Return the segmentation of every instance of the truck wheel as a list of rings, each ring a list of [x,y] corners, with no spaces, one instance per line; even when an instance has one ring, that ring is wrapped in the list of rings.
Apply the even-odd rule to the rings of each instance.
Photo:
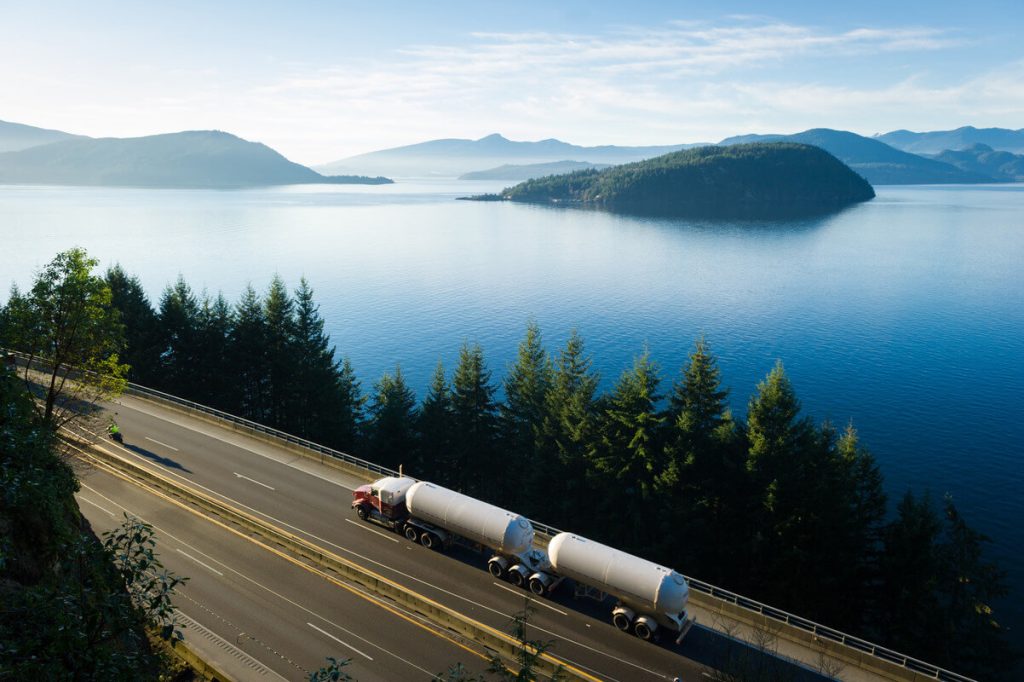
[[[630,619],[627,614],[620,612],[614,614],[612,620],[614,625],[621,631],[628,632],[632,624]]]
[[[488,563],[488,569],[490,573],[494,578],[499,579],[503,579],[505,574],[504,568],[499,561],[493,560]]]
[[[547,588],[545,584],[542,580],[535,578],[531,578],[529,582],[529,588],[532,593],[538,596],[543,596]]]
[[[405,529],[404,534],[406,538],[413,542],[417,542],[419,539],[419,534],[416,528],[412,526],[406,526]]]
[[[647,641],[651,641],[654,635],[654,633],[647,623],[643,620],[638,620],[634,627],[634,634],[641,639]]]
[[[436,549],[439,544],[438,538],[432,533],[428,532],[421,533],[420,540],[421,544],[428,549]]]
[[[365,506],[361,505],[357,507],[357,514],[360,520],[365,521],[368,519],[368,512]]]

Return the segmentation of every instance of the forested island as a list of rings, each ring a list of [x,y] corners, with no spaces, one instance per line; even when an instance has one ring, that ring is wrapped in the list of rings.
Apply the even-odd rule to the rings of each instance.
[[[1004,572],[984,555],[989,539],[972,529],[949,496],[937,499],[925,489],[905,492],[893,507],[886,498],[882,473],[852,425],[839,427],[807,417],[781,362],[749,394],[745,419],[734,415],[710,344],[701,337],[690,348],[689,361],[667,381],[655,359],[645,352],[603,393],[583,339],[574,333],[563,348],[549,353],[536,324],[528,324],[516,362],[496,381],[479,346],[464,343],[453,371],[439,365],[422,400],[406,384],[400,365],[365,389],[348,359],[338,359],[306,280],[293,292],[276,276],[262,295],[249,286],[234,305],[221,296],[199,295],[182,278],[165,289],[154,308],[138,280],[119,267],[93,275],[96,262],[75,249],[59,257],[75,286],[61,287],[42,280],[23,293],[14,288],[0,312],[0,346],[40,351],[38,313],[55,308],[47,298],[79,288],[90,297],[94,331],[103,327],[102,366],[116,375],[287,431],[446,486],[673,567],[685,573],[952,670],[984,679],[1008,679],[1015,657],[994,611],[1007,595]],[[0,578],[9,579],[13,564],[0,565]],[[22,475],[5,464],[0,473],[5,477]]]
[[[529,180],[504,190],[500,194],[468,197],[475,200],[497,200],[597,208],[632,214],[700,218],[781,218],[828,213],[875,197],[874,191],[867,181],[829,153],[817,147],[795,143],[753,143],[726,147],[708,146],[674,152],[654,158],[601,170],[589,170]]]

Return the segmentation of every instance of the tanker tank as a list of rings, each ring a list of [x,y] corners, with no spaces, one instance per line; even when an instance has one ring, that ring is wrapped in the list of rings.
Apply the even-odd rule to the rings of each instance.
[[[420,481],[411,486],[406,494],[406,505],[411,515],[417,518],[490,548],[501,554],[509,556],[522,556],[531,550],[534,534],[534,527],[525,517],[432,483]]]
[[[681,627],[689,591],[684,577],[673,570],[597,542],[563,531],[551,539],[547,549],[549,560],[557,573],[618,597],[622,603],[638,612],[654,615],[660,623],[677,628]]]

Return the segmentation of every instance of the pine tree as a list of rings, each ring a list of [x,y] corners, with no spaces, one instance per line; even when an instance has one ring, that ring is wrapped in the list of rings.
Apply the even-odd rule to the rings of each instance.
[[[658,408],[660,402],[658,368],[646,351],[634,361],[633,368],[623,373],[603,409],[599,425],[599,439],[591,456],[594,467],[592,474],[595,485],[614,506],[605,508],[604,515],[610,535],[618,545],[639,551],[648,546],[657,538],[657,528],[648,522],[648,512],[655,497],[655,482],[663,467],[663,445],[661,428],[665,418]]]
[[[302,436],[316,442],[326,443],[333,432],[349,430],[350,415],[344,413],[353,406],[343,401],[350,397],[341,390],[341,364],[335,358],[335,351],[324,331],[324,322],[313,299],[313,290],[303,277],[295,293],[294,336],[294,352],[290,366],[293,374],[293,384],[297,389],[291,399],[289,429]]]
[[[366,400],[361,391],[361,385],[348,358],[343,358],[338,376],[336,400],[337,412],[331,420],[330,445],[346,452],[355,453],[359,451],[362,443],[363,412]]]
[[[551,386],[546,401],[545,417],[543,422],[541,456],[547,475],[536,482],[538,496],[548,502],[542,517],[559,526],[567,526],[584,530],[584,526],[572,522],[582,520],[580,511],[587,508],[592,494],[587,481],[589,463],[588,454],[593,449],[596,436],[596,412],[595,397],[600,377],[592,371],[592,359],[586,355],[584,341],[574,329],[556,361]]]
[[[226,369],[231,366],[230,337],[234,323],[234,315],[230,305],[221,292],[213,299],[204,293],[198,316],[197,336],[201,354],[199,362],[207,371],[198,394],[189,397],[195,400],[235,414],[239,409],[239,394],[236,383]]]
[[[666,503],[665,513],[661,515],[662,537],[658,553],[664,560],[715,582],[729,582],[737,564],[746,565],[742,542],[720,542],[721,537],[741,538],[745,526],[741,502],[744,498],[743,455],[736,427],[727,404],[728,391],[722,388],[717,363],[705,340],[700,338],[680,379],[676,382],[669,404],[664,469],[658,480],[659,497]]]
[[[520,343],[516,362],[510,369],[504,382],[505,402],[499,407],[501,442],[500,448],[508,467],[505,489],[512,492],[504,501],[513,507],[535,509],[545,500],[537,497],[539,480],[550,475],[541,456],[542,430],[547,411],[547,396],[551,388],[553,371],[550,359],[542,347],[540,331],[536,323],[532,322],[528,326],[524,340]]]
[[[269,413],[269,386],[267,352],[268,327],[263,305],[251,285],[246,287],[235,309],[235,324],[230,336],[231,372],[239,388],[239,406],[242,416],[257,422],[266,423]]]
[[[807,528],[808,514],[817,514],[817,499],[807,499],[814,494],[812,463],[815,447],[815,432],[810,420],[800,416],[800,404],[780,361],[757,387],[757,392],[749,401],[746,433],[749,445],[746,465],[752,488],[752,505],[749,511],[753,533],[752,546],[751,581],[766,601],[792,603],[791,595],[800,594],[795,588],[812,582],[817,576],[807,575]]]
[[[104,278],[111,291],[111,306],[119,311],[121,322],[124,326],[125,346],[121,359],[130,366],[129,377],[134,382],[149,386],[158,381],[160,358],[160,346],[157,314],[154,310],[137,277],[128,275],[120,265],[115,265],[107,270]]]
[[[294,367],[295,331],[295,307],[281,278],[275,274],[270,284],[263,303],[266,326],[266,365],[268,390],[267,419],[271,425],[286,430],[291,430],[295,395],[303,389],[295,383]]]
[[[439,360],[430,385],[422,403],[417,422],[419,441],[417,466],[413,470],[416,477],[439,481],[441,485],[450,486],[455,485],[454,463],[452,459],[453,422],[451,390],[446,380],[443,365]]]
[[[185,397],[194,396],[202,382],[202,378],[209,369],[200,366],[201,352],[198,336],[199,305],[196,296],[180,274],[175,284],[165,288],[161,298],[158,317],[161,342],[160,389],[169,393]]]
[[[494,399],[495,390],[491,383],[491,373],[486,368],[482,350],[478,344],[471,347],[467,344],[463,345],[452,383],[452,412],[453,440],[451,444],[454,468],[452,472],[455,488],[469,495],[482,495],[491,502],[501,503],[503,486],[495,486],[487,482],[501,480],[505,469],[498,452],[496,440],[497,432],[497,410]]]
[[[400,465],[415,465],[414,454],[416,443],[415,425],[418,418],[415,395],[406,384],[400,367],[396,366],[394,376],[385,373],[375,385],[375,393],[369,409],[369,417],[367,426],[369,446],[368,451],[370,460],[393,469],[398,469]]]

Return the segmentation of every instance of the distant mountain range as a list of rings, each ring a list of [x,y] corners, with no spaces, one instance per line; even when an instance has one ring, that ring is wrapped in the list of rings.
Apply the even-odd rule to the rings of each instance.
[[[913,132],[906,130],[899,130],[876,136],[874,138],[898,149],[917,154],[936,155],[947,150],[963,150],[978,144],[983,144],[995,150],[1007,151],[1018,154],[1024,154],[1024,129],[1014,130],[1002,128],[976,128],[969,125],[954,130],[925,132]]]
[[[0,121],[0,153],[20,150],[39,145],[65,140],[84,137],[56,130],[45,129],[12,122]]]
[[[743,135],[725,139],[719,144],[728,145],[743,143],[786,141],[813,145],[828,151],[863,176],[874,185],[910,184],[987,183],[997,181],[992,177],[981,173],[965,170],[938,160],[926,158],[896,149],[878,140],[861,136],[851,132],[826,129],[814,129],[791,135]]]
[[[496,133],[480,139],[440,139],[358,155],[311,169],[290,161],[269,147],[217,131],[193,131],[134,138],[92,138],[0,120],[0,183],[152,186],[157,187],[236,187],[307,183],[347,183],[378,184],[391,182],[385,175],[411,177],[453,177],[514,182],[589,168],[602,168],[652,158],[683,149],[706,146],[702,143],[653,146],[579,146],[553,139],[530,142],[509,140]],[[1022,182],[1021,155],[1024,151],[1024,130],[965,127],[949,131],[915,132],[899,130],[869,138],[849,132],[820,128],[793,134],[743,135],[724,139],[719,145],[782,141],[808,144],[825,149],[875,185],[1010,182]]]
[[[1024,155],[1015,154],[1005,151],[997,151],[986,145],[979,143],[965,149],[944,151],[933,158],[970,172],[982,173],[1002,181],[1011,182],[1024,182]]]
[[[22,126],[15,128],[8,124],[3,130],[14,132],[23,143],[33,138],[51,141],[0,154],[0,184],[32,184],[223,188],[292,184],[355,183],[381,184],[391,182],[388,178],[326,177],[304,166],[292,162],[265,145],[246,141],[228,133],[217,131],[193,131],[132,138],[89,138]]]
[[[875,194],[869,182],[818,146],[779,142],[702,147],[680,151],[641,161],[612,167],[602,171],[588,170],[529,180],[495,195],[472,197],[477,200],[527,202],[573,207],[589,207],[634,214],[682,217],[767,219],[828,213],[873,198]]]
[[[519,182],[534,178],[593,169],[602,170],[611,166],[607,164],[597,164],[586,162],[565,160],[547,163],[521,165],[507,164],[495,168],[467,173],[458,177],[462,180],[498,180]]]
[[[511,141],[498,134],[493,134],[477,140],[461,139],[442,139],[378,151],[351,157],[316,167],[322,173],[386,174],[393,176],[420,177],[439,176],[456,177],[471,172],[485,170],[509,164],[526,165],[556,162],[572,159],[597,164],[620,164],[661,155],[701,144],[685,144],[633,147],[611,146],[583,147],[551,139],[533,142]]]

